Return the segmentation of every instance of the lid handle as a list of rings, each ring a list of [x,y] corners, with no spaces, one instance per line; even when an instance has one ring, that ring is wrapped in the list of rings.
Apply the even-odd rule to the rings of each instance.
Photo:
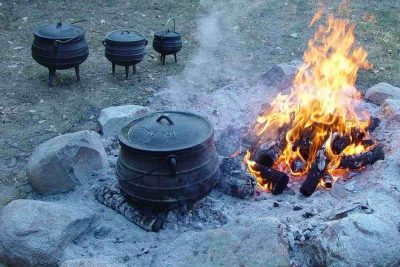
[[[160,116],[156,121],[156,122],[160,123],[162,119],[163,121],[163,119],[167,120],[170,125],[172,125],[175,123],[166,115],[164,114]]]
[[[62,26],[62,22],[59,21],[58,23],[57,21],[56,28],[60,28]]]
[[[169,18],[166,24],[167,27],[169,23],[172,19],[173,23],[173,30],[175,33],[175,20],[172,16],[171,18]],[[167,28],[167,31],[169,31],[169,28]]]
[[[127,30],[122,31],[120,34],[122,35],[131,33]]]

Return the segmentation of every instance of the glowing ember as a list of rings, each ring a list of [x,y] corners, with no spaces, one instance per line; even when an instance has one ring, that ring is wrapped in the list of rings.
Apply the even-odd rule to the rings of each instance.
[[[259,147],[254,151],[247,151],[244,160],[250,171],[257,179],[260,186],[267,190],[271,190],[271,184],[265,183],[255,167],[255,155],[262,145],[279,138],[280,131],[283,131],[284,145],[272,167],[277,170],[288,173],[292,178],[303,177],[309,173],[314,164],[318,164],[318,153],[323,153],[319,157],[325,157],[323,162],[327,164],[324,174],[330,176],[335,182],[338,177],[346,174],[347,170],[339,167],[342,157],[359,154],[374,148],[374,142],[365,142],[366,140],[371,141],[367,129],[370,123],[370,119],[367,113],[357,114],[355,110],[356,100],[360,99],[360,94],[354,86],[356,81],[357,73],[360,68],[367,69],[372,68],[367,59],[367,52],[362,48],[355,45],[354,26],[348,20],[335,18],[332,14],[327,17],[326,25],[320,25],[315,34],[308,42],[308,48],[303,57],[303,64],[295,77],[292,90],[289,95],[279,94],[271,104],[271,109],[265,114],[258,117],[255,129],[259,139]],[[322,11],[318,11],[312,20],[312,24],[321,18]],[[340,149],[334,149],[339,145],[342,141],[346,144]]]

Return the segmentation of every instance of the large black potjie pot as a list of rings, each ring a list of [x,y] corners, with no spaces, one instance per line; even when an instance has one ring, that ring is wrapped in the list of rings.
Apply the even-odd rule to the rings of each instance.
[[[125,66],[126,74],[126,78],[128,78],[129,71],[129,67],[133,65],[133,72],[136,73],[136,65],[143,60],[146,54],[146,46],[148,42],[140,32],[133,30],[117,30],[107,34],[105,40],[102,41],[102,43],[105,47],[105,56],[112,64],[112,73],[115,74],[115,65]]]
[[[167,21],[166,25],[168,25],[171,20],[174,22],[173,31],[169,29],[162,31],[157,32],[154,34],[153,45],[154,50],[161,54],[161,59],[164,66],[165,63],[165,59],[166,55],[170,55],[173,54],[175,59],[176,64],[177,60],[176,54],[180,51],[182,47],[182,43],[181,34],[175,31],[175,19],[171,18]]]
[[[206,119],[192,113],[173,111],[151,113],[136,119],[122,129],[119,135],[119,140],[121,147],[116,168],[116,175],[123,193],[130,199],[139,204],[165,209],[173,209],[185,205],[190,205],[206,196],[214,187],[219,177],[218,160],[213,140],[214,132],[212,124]]]
[[[89,53],[89,49],[85,39],[85,30],[79,26],[71,24],[58,22],[58,23],[42,25],[33,30],[34,38],[32,46],[32,56],[35,61],[49,69],[49,86],[52,86],[54,77],[56,70],[60,70],[72,68],[75,68],[76,76],[78,81],[80,80],[79,69],[79,65],[83,63],[88,57]]]

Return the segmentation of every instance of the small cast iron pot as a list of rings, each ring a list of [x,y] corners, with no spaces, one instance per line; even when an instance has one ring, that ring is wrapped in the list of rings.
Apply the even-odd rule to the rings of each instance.
[[[173,54],[175,59],[176,64],[177,60],[176,54],[180,51],[182,47],[182,43],[181,34],[175,31],[175,19],[171,18],[167,21],[166,25],[168,25],[171,20],[172,20],[174,24],[172,32],[169,28],[166,30],[157,32],[154,34],[153,45],[154,50],[161,54],[161,59],[164,66],[165,63],[165,59],[166,55],[170,55]]]
[[[107,34],[105,38],[102,43],[105,47],[105,56],[112,64],[112,73],[115,74],[115,65],[125,66],[126,74],[126,78],[128,78],[129,71],[129,67],[133,65],[133,73],[137,72],[136,71],[136,65],[143,60],[146,54],[146,46],[148,42],[141,33],[135,30],[117,30]]]
[[[116,175],[123,193],[130,199],[141,205],[148,205],[162,209],[173,209],[185,205],[190,205],[206,196],[214,188],[219,176],[218,159],[213,140],[214,132],[212,124],[206,119],[192,113],[173,111],[151,113],[135,119],[123,128],[119,134],[120,150],[116,168]]]
[[[58,22],[59,23],[48,24],[36,27],[33,31],[34,39],[31,50],[33,59],[38,63],[48,68],[49,70],[49,80],[48,82],[49,86],[53,86],[53,80],[56,70],[62,70],[64,69],[75,68],[76,76],[77,80],[80,81],[79,69],[79,65],[83,63],[88,57],[89,53],[89,49],[85,39],[85,30],[79,26],[73,25],[74,23],[83,22],[81,21],[77,21],[71,24]]]

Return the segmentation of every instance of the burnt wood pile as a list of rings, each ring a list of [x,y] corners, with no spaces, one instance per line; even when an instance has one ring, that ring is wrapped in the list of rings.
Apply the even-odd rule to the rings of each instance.
[[[286,187],[289,178],[287,174],[273,168],[276,161],[280,156],[287,145],[286,134],[291,122],[278,128],[276,137],[261,144],[259,140],[257,148],[250,149],[252,157],[251,160],[256,161],[252,169],[258,172],[262,179],[261,185],[267,185],[267,188],[274,194],[281,194]],[[378,160],[384,159],[384,154],[382,146],[376,144],[372,139],[368,139],[365,133],[355,127],[349,135],[341,135],[338,133],[333,133],[333,140],[330,145],[330,150],[336,155],[340,155],[350,144],[362,144],[367,150],[359,154],[348,156],[342,156],[338,168],[353,170],[357,170],[374,163]],[[301,193],[306,196],[311,196],[320,184],[326,188],[332,188],[333,180],[327,170],[330,160],[327,154],[327,141],[326,139],[321,147],[317,152],[315,160],[307,172],[306,177],[300,189]],[[311,125],[309,128],[304,130],[300,137],[294,144],[293,151],[299,150],[302,157],[306,159],[309,157],[309,151],[314,132]],[[300,158],[291,161],[291,170],[296,173],[302,173],[305,169],[305,164]],[[371,118],[369,127],[367,129],[368,132],[372,132],[380,125],[380,119],[376,118]],[[253,137],[252,140],[257,139]]]

